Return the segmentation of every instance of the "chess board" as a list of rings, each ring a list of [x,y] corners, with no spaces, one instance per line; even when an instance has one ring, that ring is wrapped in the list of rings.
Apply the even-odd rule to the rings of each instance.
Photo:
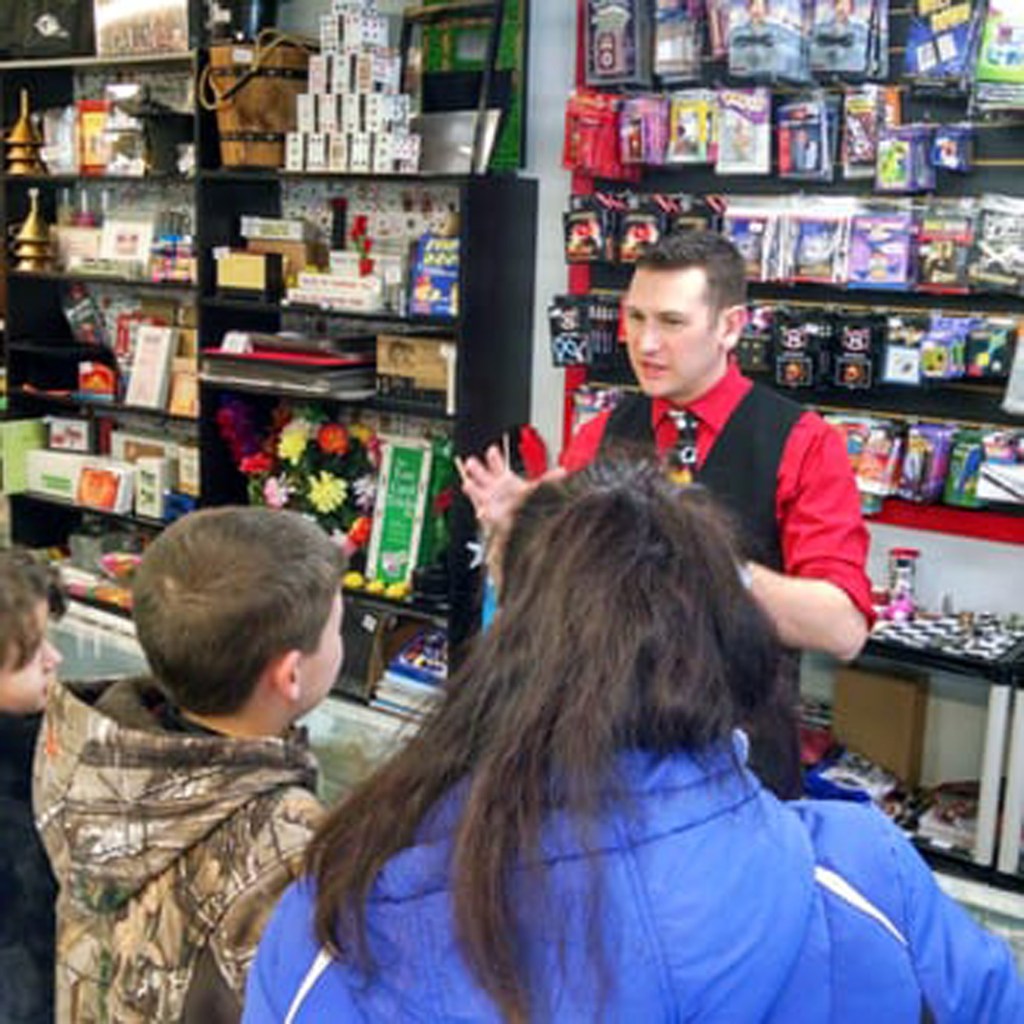
[[[993,663],[1024,657],[1024,625],[1017,620],[1006,621],[993,614],[976,614],[969,616],[944,616],[932,618],[920,618],[907,622],[878,622],[872,633],[872,639],[907,647],[912,649],[970,658]]]

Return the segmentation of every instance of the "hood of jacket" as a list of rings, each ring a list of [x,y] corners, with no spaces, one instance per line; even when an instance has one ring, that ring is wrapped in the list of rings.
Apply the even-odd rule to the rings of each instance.
[[[78,899],[95,911],[114,911],[262,793],[288,786],[314,788],[316,763],[299,732],[286,738],[241,739],[170,732],[163,727],[156,710],[163,698],[155,686],[147,680],[123,680],[112,683],[57,687],[44,718],[44,734],[37,750],[34,782],[37,823],[58,879]]]

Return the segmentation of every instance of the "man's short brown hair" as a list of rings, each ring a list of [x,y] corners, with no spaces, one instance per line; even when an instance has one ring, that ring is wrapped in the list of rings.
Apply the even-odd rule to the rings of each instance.
[[[685,270],[695,268],[704,270],[706,276],[708,304],[714,314],[734,306],[744,306],[747,301],[747,289],[745,265],[742,257],[732,242],[717,233],[709,231],[684,230],[666,234],[655,244],[645,249],[636,264],[637,269],[660,271]]]
[[[65,598],[55,569],[23,548],[17,547],[0,551],[0,666],[15,672],[23,668],[36,652],[44,637],[38,624],[37,609],[41,603],[46,603],[51,614],[58,615],[64,611]]]
[[[262,672],[273,659],[293,649],[308,653],[316,650],[339,588],[344,565],[343,555],[318,526],[296,513],[256,507],[229,507],[193,512],[166,529],[146,550],[133,585],[134,617],[140,642],[158,683],[178,706],[198,714],[234,714],[248,701]]]

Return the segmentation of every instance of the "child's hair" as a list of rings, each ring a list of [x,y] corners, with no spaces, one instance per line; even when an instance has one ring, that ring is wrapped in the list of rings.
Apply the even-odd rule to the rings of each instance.
[[[133,585],[134,617],[140,641],[157,681],[176,705],[201,715],[231,714],[242,708],[249,699],[261,673],[274,658],[292,649],[311,654],[317,647],[339,588],[345,562],[340,550],[317,525],[295,513],[254,507],[229,507],[191,513],[168,528],[146,550]]]
[[[55,569],[23,548],[17,547],[0,551],[0,666],[16,671],[24,667],[35,653],[43,639],[37,616],[37,609],[40,603],[45,603],[51,615],[60,616],[65,608],[65,596]]]

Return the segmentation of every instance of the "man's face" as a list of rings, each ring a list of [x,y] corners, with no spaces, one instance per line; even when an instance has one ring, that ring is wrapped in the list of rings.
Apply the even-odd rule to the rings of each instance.
[[[42,600],[34,611],[43,640],[21,668],[14,669],[12,657],[8,664],[0,669],[0,711],[10,714],[25,715],[37,713],[44,708],[49,689],[56,684],[56,672],[63,658],[46,635],[49,613],[46,602]]]
[[[339,592],[334,599],[328,619],[321,634],[317,649],[309,655],[302,654],[299,669],[303,690],[303,713],[312,710],[322,701],[336,681],[343,659],[342,629],[343,603]]]
[[[626,334],[630,362],[642,390],[649,396],[682,404],[698,398],[720,379],[727,369],[729,352],[736,346],[746,318],[745,308],[738,306],[714,312],[708,304],[706,274],[702,268],[656,270],[644,267],[636,269],[625,299]]]

